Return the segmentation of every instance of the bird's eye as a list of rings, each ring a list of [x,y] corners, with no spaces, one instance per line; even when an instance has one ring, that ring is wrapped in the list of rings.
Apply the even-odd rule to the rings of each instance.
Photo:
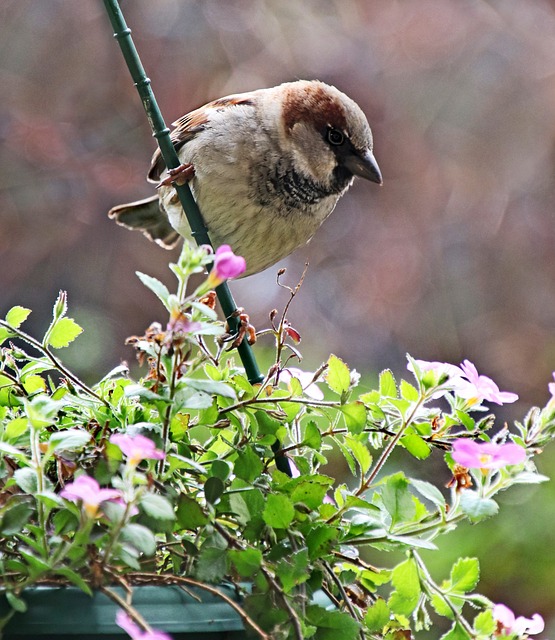
[[[339,130],[331,127],[328,128],[326,136],[327,140],[330,144],[335,146],[343,144],[345,137],[343,133]]]

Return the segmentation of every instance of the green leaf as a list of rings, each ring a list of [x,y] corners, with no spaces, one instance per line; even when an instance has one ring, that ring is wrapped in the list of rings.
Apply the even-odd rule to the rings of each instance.
[[[137,271],[136,274],[143,284],[155,294],[161,301],[168,311],[172,311],[171,310],[169,303],[170,292],[165,285],[155,278],[146,274]]]
[[[385,507],[391,518],[391,529],[398,523],[409,521],[415,516],[415,505],[413,501],[412,496],[408,488],[409,482],[402,472],[398,473],[387,477],[386,481],[381,493],[382,500]]]
[[[474,620],[474,628],[476,635],[487,637],[491,637],[497,627],[497,622],[494,620],[491,608],[483,611],[476,616]]]
[[[82,577],[77,573],[71,569],[66,567],[63,567],[56,570],[55,573],[64,577],[77,587],[90,596],[94,595],[93,594],[92,590]]]
[[[317,627],[317,631],[315,637],[319,640],[357,640],[359,636],[360,627],[359,623],[348,614],[334,610],[328,610],[316,605],[311,605],[306,608],[306,616],[309,623]]]
[[[390,369],[385,369],[379,376],[379,392],[382,397],[397,398],[397,388],[396,384],[395,379]]]
[[[178,524],[180,528],[192,530],[205,525],[208,521],[207,517],[198,501],[186,495],[182,494],[179,496],[176,514]]]
[[[210,504],[215,504],[219,500],[223,493],[225,489],[225,484],[219,477],[211,476],[206,480],[204,488],[205,495],[206,501]]]
[[[412,433],[413,434],[408,434],[401,438],[400,443],[411,455],[420,460],[426,459],[431,454],[431,447],[419,435]]]
[[[369,607],[364,618],[364,623],[368,632],[381,633],[390,620],[390,611],[388,605],[382,598],[378,598],[374,604]]]
[[[304,445],[318,451],[321,449],[322,439],[320,430],[317,424],[313,421],[309,421],[306,425],[303,442],[303,446]]]
[[[81,429],[68,429],[64,431],[54,432],[49,439],[49,444],[51,448],[58,451],[63,450],[77,450],[82,449],[85,445],[91,441],[91,434]]]
[[[291,501],[295,504],[301,503],[305,505],[310,509],[316,510],[322,505],[325,495],[333,484],[333,479],[328,476],[320,475],[311,475],[309,476],[302,476],[294,480],[295,486],[291,493]]]
[[[19,417],[12,420],[10,420],[6,425],[4,434],[7,440],[15,440],[29,429],[29,424],[27,418],[23,417]]]
[[[477,558],[460,558],[454,565],[450,573],[451,589],[452,592],[465,593],[474,589],[479,579],[479,563]]]
[[[252,482],[259,477],[264,467],[264,466],[258,455],[249,447],[239,453],[234,467],[235,475],[239,478],[248,482]]]
[[[309,566],[309,561],[308,550],[305,548],[293,553],[280,561],[277,565],[276,570],[276,574],[280,581],[286,593],[289,592],[299,585],[307,581],[310,577]]]
[[[6,322],[15,328],[19,328],[21,325],[27,318],[30,314],[31,310],[21,306],[13,306],[8,312],[5,318]]]
[[[262,515],[265,523],[269,526],[276,529],[287,529],[293,520],[295,513],[294,507],[289,498],[280,494],[269,494],[267,498],[266,504]]]
[[[174,403],[176,411],[184,409],[206,409],[211,407],[213,402],[212,396],[207,393],[198,390],[191,387],[182,387],[177,390],[174,397]]]
[[[12,609],[19,613],[26,613],[27,609],[27,605],[25,601],[21,598],[17,596],[11,591],[7,591],[5,594],[7,600]]]
[[[200,551],[196,567],[196,578],[203,582],[215,583],[221,581],[227,572],[227,549],[214,546],[203,545]]]
[[[144,494],[140,500],[140,504],[146,514],[155,519],[160,520],[175,520],[175,514],[172,506],[169,501],[160,495],[149,492]]]
[[[229,559],[241,577],[250,578],[258,572],[262,563],[262,552],[258,549],[252,548],[248,548],[243,550],[229,550],[228,555]]]
[[[351,434],[360,434],[365,429],[367,414],[365,405],[359,401],[355,401],[341,406],[340,409],[343,415],[345,422],[347,428]]]
[[[224,397],[235,399],[236,395],[235,390],[227,383],[212,380],[188,378],[184,378],[180,380],[180,386],[188,387],[209,394],[218,395]]]
[[[32,498],[20,495],[14,495],[9,498],[4,506],[0,510],[0,535],[9,536],[19,533],[30,519],[35,510]]]
[[[439,616],[445,617],[452,620],[454,616],[452,608],[450,607],[445,598],[441,596],[437,593],[433,593],[430,600],[431,604],[435,611]]]
[[[400,391],[401,397],[409,401],[413,402],[418,400],[420,396],[418,390],[411,384],[404,380],[401,380],[400,385]]]
[[[121,539],[125,542],[129,544],[142,553],[148,556],[152,556],[156,550],[156,540],[153,533],[145,526],[135,523],[127,523],[121,531]]]
[[[325,379],[330,389],[338,394],[343,395],[350,389],[350,373],[346,364],[338,357],[332,354],[327,362],[328,368],[325,377]]]
[[[421,591],[416,563],[412,558],[408,558],[406,561],[398,565],[393,569],[391,582],[395,589],[391,595],[388,604],[394,614],[410,616],[418,604],[421,595]]]
[[[32,467],[24,467],[23,468],[19,468],[14,471],[13,476],[18,486],[27,494],[35,494],[38,490],[38,480],[36,472]]]
[[[367,446],[362,443],[353,437],[345,436],[345,444],[350,450],[359,466],[361,474],[366,474],[372,463],[372,456]]]
[[[460,505],[463,512],[473,522],[477,522],[497,514],[499,507],[497,503],[492,499],[482,498],[475,492],[471,490],[464,490],[461,494],[461,498]]]
[[[64,317],[56,322],[49,333],[46,346],[50,346],[54,348],[60,348],[67,347],[83,330],[73,319]]]
[[[444,510],[446,502],[445,498],[439,489],[434,485],[428,482],[416,479],[411,479],[411,486],[423,497],[431,502],[436,506]]]

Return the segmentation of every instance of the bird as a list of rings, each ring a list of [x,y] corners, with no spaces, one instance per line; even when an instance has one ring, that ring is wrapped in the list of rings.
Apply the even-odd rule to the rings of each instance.
[[[357,103],[335,87],[318,80],[297,80],[272,87],[221,97],[187,114],[172,123],[171,139],[182,165],[176,170],[168,171],[158,149],[152,157],[147,180],[158,185],[155,196],[111,208],[108,216],[124,227],[141,230],[148,238],[167,248],[175,246],[181,236],[191,239],[190,229],[173,184],[188,182],[214,246],[229,245],[235,253],[245,258],[247,267],[243,276],[255,274],[275,264],[309,241],[334,209],[338,200],[349,188],[357,176],[381,185],[382,175],[373,153],[373,137],[367,118]]]

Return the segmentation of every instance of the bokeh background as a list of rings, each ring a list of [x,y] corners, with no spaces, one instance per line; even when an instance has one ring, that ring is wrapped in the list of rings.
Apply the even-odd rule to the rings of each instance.
[[[555,363],[555,3],[544,0],[178,0],[122,0],[122,6],[167,123],[210,99],[298,78],[318,78],[339,87],[359,103],[369,118],[375,137],[375,152],[384,176],[384,187],[358,181],[311,243],[278,266],[287,266],[286,281],[295,285],[308,259],[310,268],[289,317],[303,337],[304,369],[315,369],[332,351],[370,378],[386,366],[404,375],[406,351],[417,357],[458,362],[467,357],[506,390],[518,392],[521,400],[500,415],[506,420],[519,419],[531,404],[544,404]],[[58,289],[68,290],[71,315],[86,328],[77,352],[68,351],[66,360],[90,382],[132,355],[122,342],[164,316],[161,307],[133,274],[138,269],[173,284],[166,263],[176,256],[106,219],[110,206],[152,194],[144,178],[154,143],[100,0],[1,0],[0,17],[0,313],[17,303],[35,310],[26,327],[37,334],[46,328]],[[439,580],[447,573],[447,562],[461,555],[479,554],[483,563],[482,588],[492,599],[507,602],[519,613],[555,616],[555,554],[552,529],[555,518],[555,491],[552,483],[508,493],[501,516],[480,527],[466,527],[442,540],[442,558],[433,561]],[[260,329],[266,326],[269,309],[283,306],[288,294],[276,286],[276,268],[232,285],[234,295]],[[552,475],[554,453],[546,452],[540,470]]]

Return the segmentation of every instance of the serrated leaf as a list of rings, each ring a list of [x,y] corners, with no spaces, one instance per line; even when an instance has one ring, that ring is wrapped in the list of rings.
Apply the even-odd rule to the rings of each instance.
[[[136,274],[143,284],[155,294],[163,304],[169,312],[171,310],[169,303],[170,292],[164,284],[155,278],[146,274],[137,271]]]
[[[454,616],[453,610],[451,608],[444,598],[437,593],[433,593],[430,600],[432,606],[435,611],[438,615],[452,620]]]
[[[309,579],[310,573],[308,569],[309,561],[308,550],[304,548],[287,556],[278,563],[276,569],[276,574],[284,588],[285,592],[289,592],[296,587]]]
[[[479,563],[477,558],[460,558],[453,566],[450,574],[451,592],[466,593],[474,589],[479,579]]]
[[[27,418],[23,417],[19,417],[11,420],[6,424],[4,435],[7,440],[15,440],[29,429],[29,424]]]
[[[420,460],[426,459],[431,454],[431,447],[427,444],[425,440],[415,433],[408,434],[401,438],[400,443],[412,456]]]
[[[291,501],[288,497],[281,494],[269,494],[262,515],[265,523],[269,526],[276,529],[287,529],[293,520],[295,513],[294,507]]]
[[[492,499],[482,498],[475,492],[470,490],[464,490],[461,494],[460,506],[464,514],[467,515],[472,522],[477,522],[497,514],[499,507],[497,503]]]
[[[350,450],[359,466],[361,474],[366,474],[372,463],[372,456],[367,446],[366,446],[353,437],[345,436],[345,444]]]
[[[306,616],[309,623],[317,627],[316,637],[320,640],[351,640],[357,640],[359,636],[360,627],[359,623],[348,614],[335,610],[328,610],[316,605],[311,605],[306,608]]]
[[[49,332],[47,343],[47,346],[51,346],[53,348],[61,348],[66,347],[84,330],[71,318],[64,317],[57,321]]]
[[[15,306],[10,309],[6,315],[5,319],[8,324],[15,328],[19,328],[23,322],[27,319],[31,312],[31,310],[21,306]]]
[[[322,439],[320,430],[317,424],[313,421],[309,421],[306,425],[304,434],[303,445],[304,445],[318,451],[321,449]]]
[[[180,528],[192,530],[205,525],[208,521],[207,517],[198,501],[188,496],[182,494],[179,497],[176,514],[177,522]]]
[[[493,634],[497,627],[497,621],[493,617],[492,609],[488,609],[483,611],[476,616],[474,620],[474,628],[476,635],[489,637]]]
[[[144,494],[141,499],[140,504],[143,509],[150,517],[161,520],[175,520],[175,515],[172,506],[167,499],[157,494],[151,493],[150,492]]]
[[[420,597],[421,591],[416,564],[411,557],[404,562],[398,565],[393,569],[391,581],[396,590],[391,594],[388,604],[394,614],[410,616],[418,604]]]
[[[400,391],[401,397],[409,401],[413,402],[418,400],[420,396],[418,390],[411,384],[404,380],[401,380],[400,385]]]
[[[379,391],[381,396],[384,397],[393,398],[397,397],[397,388],[396,384],[395,379],[391,370],[387,369],[380,373],[379,378]]]
[[[355,401],[341,406],[340,410],[345,421],[345,424],[350,433],[355,435],[362,433],[366,425],[367,414],[365,405],[361,402]]]
[[[409,482],[402,472],[398,473],[388,477],[382,490],[381,495],[384,506],[391,517],[391,529],[399,522],[403,522],[410,521],[415,514],[415,505],[408,488]]]
[[[264,466],[258,455],[249,447],[239,453],[234,466],[235,475],[239,478],[248,482],[252,482],[259,476],[262,471]]]
[[[374,604],[369,607],[364,618],[364,621],[367,631],[377,633],[381,633],[385,625],[389,623],[390,619],[390,611],[388,605],[382,598],[378,598]]]
[[[227,550],[224,548],[204,545],[201,550],[197,561],[195,577],[199,580],[203,582],[215,583],[221,581],[226,574],[227,570]]]
[[[0,535],[9,536],[19,533],[28,522],[35,510],[32,502],[32,498],[20,495],[15,495],[10,497],[4,506],[0,510]]]
[[[350,384],[350,373],[346,364],[338,357],[332,354],[327,362],[328,366],[325,379],[330,389],[335,392],[341,395],[345,394],[349,390]]]
[[[241,577],[248,578],[252,577],[259,570],[262,563],[262,553],[259,549],[251,548],[240,550],[229,550],[228,555],[229,559]]]

